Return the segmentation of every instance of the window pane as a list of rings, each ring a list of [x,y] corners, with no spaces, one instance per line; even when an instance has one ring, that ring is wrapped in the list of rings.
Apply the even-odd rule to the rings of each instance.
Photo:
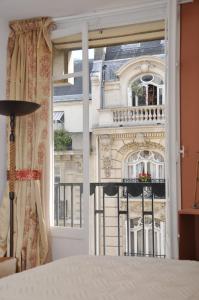
[[[148,87],[148,105],[157,105],[157,87],[151,84],[149,84]]]
[[[137,253],[141,255],[143,252],[143,236],[142,232],[144,231],[140,230],[138,231],[137,232]]]
[[[58,44],[56,50],[54,53],[54,72],[61,76],[61,72],[69,76],[67,79],[54,81],[53,112],[54,134],[54,189],[55,193],[54,198],[54,225],[59,226],[79,228],[83,226],[84,221],[82,212],[83,186],[83,110],[82,79],[81,74],[75,75],[69,75],[82,71],[82,57],[81,42],[79,50],[67,49],[61,49]],[[59,178],[57,173],[59,167]]]
[[[135,253],[134,242],[134,232],[132,232],[130,233],[131,237],[131,254],[134,254]]]
[[[162,88],[159,88],[159,105],[162,105],[163,103],[163,92]]]
[[[149,229],[148,232],[148,239],[149,245],[148,254],[151,255],[153,254],[153,244],[152,233],[152,229]],[[157,232],[155,232],[154,235],[154,254],[156,255],[160,254],[158,253],[157,244]]]

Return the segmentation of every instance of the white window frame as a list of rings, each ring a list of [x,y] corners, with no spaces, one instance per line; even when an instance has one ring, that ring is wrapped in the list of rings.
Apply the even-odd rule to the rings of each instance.
[[[134,5],[120,9],[108,10],[100,12],[96,12],[86,15],[81,15],[64,18],[54,19],[57,24],[57,28],[52,34],[52,39],[74,34],[82,31],[83,43],[83,83],[84,105],[83,112],[85,118],[84,123],[84,145],[83,149],[84,157],[84,172],[83,176],[84,188],[84,200],[88,199],[89,195],[89,153],[88,94],[88,55],[87,51],[88,45],[88,30],[92,30],[104,28],[113,27],[165,19],[167,24],[166,32],[168,40],[167,43],[167,87],[165,91],[166,107],[166,138],[167,142],[166,149],[166,179],[167,185],[166,189],[167,197],[167,257],[178,258],[178,236],[177,227],[178,221],[177,212],[180,205],[180,176],[179,151],[180,147],[179,122],[179,92],[178,75],[179,71],[177,63],[177,51],[179,40],[177,37],[177,20],[179,20],[179,15],[177,18],[178,3],[193,2],[191,1],[164,0],[156,1],[149,1],[141,0],[136,1]],[[74,233],[73,229],[55,229],[53,235],[67,236],[74,239]],[[85,228],[81,230],[83,234],[88,240],[89,232],[89,220],[86,219]],[[89,210],[88,201],[84,201],[84,212]],[[77,238],[82,237],[79,230]],[[72,78],[76,75],[72,73]]]
[[[133,177],[135,180],[136,176],[136,169],[138,164],[143,163],[144,165],[144,172],[147,173],[151,173],[147,170],[148,164],[148,163],[152,163],[151,164],[156,166],[156,172],[155,177],[152,177],[152,179],[165,179],[163,178],[159,178],[158,175],[159,174],[158,167],[162,166],[163,170],[162,171],[164,175],[165,173],[165,161],[162,162],[150,161],[150,159],[142,158],[141,160],[141,158],[136,161],[128,162],[129,158],[135,153],[138,153],[144,151],[142,150],[138,151],[136,151],[129,154],[125,162],[126,169],[125,173],[127,174],[127,178],[129,178],[129,167],[133,167]],[[160,154],[163,158],[164,159],[163,155],[157,151],[145,149],[146,150],[152,153],[156,153]]]
[[[137,250],[138,240],[138,232],[143,230],[143,225],[138,225],[132,228],[131,226],[129,232],[129,237],[130,253],[137,253],[139,254]],[[161,227],[156,227],[156,224],[154,227],[154,231],[157,235],[157,256],[163,256],[166,254],[164,253],[165,245],[164,238],[160,236],[162,235],[160,234],[164,235],[164,232],[161,233]],[[145,232],[144,234],[145,236],[145,247],[146,247],[145,251],[146,255],[148,254],[149,256],[149,230],[152,230],[152,223],[150,224],[145,224],[144,228]],[[134,234],[134,251],[132,251],[131,246],[131,235],[132,231]]]
[[[144,106],[149,106],[148,103],[148,89],[149,85],[152,85],[156,87],[157,89],[157,102],[156,106],[159,106],[160,99],[159,98],[159,90],[162,89],[162,102],[161,106],[162,105],[166,102],[165,101],[163,97],[163,93],[164,85],[165,84],[159,85],[152,80],[152,82],[145,83],[143,82],[141,86],[146,88],[146,102]],[[147,73],[145,74],[141,74],[134,79],[130,82],[129,87],[131,87],[132,83],[138,80],[139,78],[140,80],[142,76],[149,75],[154,75],[151,73]],[[133,106],[132,88],[130,88],[130,95],[131,100],[130,102],[128,98],[128,103],[131,102],[131,105],[129,106]],[[135,107],[138,107],[138,97],[136,94],[135,99]]]
[[[88,23],[83,21],[83,24],[76,24],[76,26],[72,26],[72,32],[68,27],[68,30],[60,31],[61,30],[55,31],[52,35],[52,40],[54,35],[57,37],[68,35],[71,35],[77,33],[81,33],[82,37],[82,58],[83,64],[82,71],[68,74],[63,74],[63,76],[56,78],[57,77],[52,78],[52,81],[56,80],[72,78],[82,77],[83,83],[83,167],[83,185],[84,189],[83,196],[83,213],[84,223],[82,228],[69,228],[63,227],[51,226],[51,233],[52,237],[56,237],[75,240],[86,240],[89,235],[89,220],[88,216],[89,208],[89,201],[85,201],[90,198],[90,183],[88,179],[89,177],[89,155],[90,151],[89,126],[89,79],[88,40]],[[51,224],[54,224],[54,213],[53,200],[51,197],[50,202],[51,202],[50,213]],[[84,244],[84,248],[83,252],[89,254],[89,241]],[[53,162],[51,165],[51,172],[53,175]],[[52,158],[54,154],[51,152]],[[52,192],[51,195],[55,195]],[[53,180],[54,175],[51,179]]]

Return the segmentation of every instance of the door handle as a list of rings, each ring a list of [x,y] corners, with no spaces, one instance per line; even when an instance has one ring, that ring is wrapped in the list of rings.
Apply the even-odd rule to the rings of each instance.
[[[184,145],[182,145],[179,151],[179,155],[180,154],[182,158],[184,158],[185,152]]]

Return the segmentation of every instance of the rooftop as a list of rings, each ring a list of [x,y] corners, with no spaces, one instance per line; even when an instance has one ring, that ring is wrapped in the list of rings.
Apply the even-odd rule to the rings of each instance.
[[[141,56],[148,55],[154,55],[158,56],[163,55],[165,50],[164,41],[157,40],[155,41],[150,41],[146,42],[123,45],[107,47],[105,51],[105,57],[102,51],[96,50],[95,60],[91,59],[89,61],[89,71],[91,75],[97,72],[101,72],[103,66],[105,66],[104,75],[105,81],[112,81],[117,80],[116,71],[123,65],[127,63],[130,59]],[[68,84],[61,86],[54,87],[54,101],[77,101],[82,100],[82,78],[80,77],[74,79],[74,84],[72,85]],[[82,70],[82,60],[74,60],[74,72],[78,72]],[[90,94],[91,92],[91,81],[90,83]]]

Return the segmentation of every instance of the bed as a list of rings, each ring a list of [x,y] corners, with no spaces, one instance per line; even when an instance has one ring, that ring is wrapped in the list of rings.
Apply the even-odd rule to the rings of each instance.
[[[0,300],[99,300],[157,300],[199,300],[199,262],[169,260],[165,259],[144,258],[122,257],[108,257],[80,256],[74,256],[55,261],[43,266],[7,277],[0,280]]]

